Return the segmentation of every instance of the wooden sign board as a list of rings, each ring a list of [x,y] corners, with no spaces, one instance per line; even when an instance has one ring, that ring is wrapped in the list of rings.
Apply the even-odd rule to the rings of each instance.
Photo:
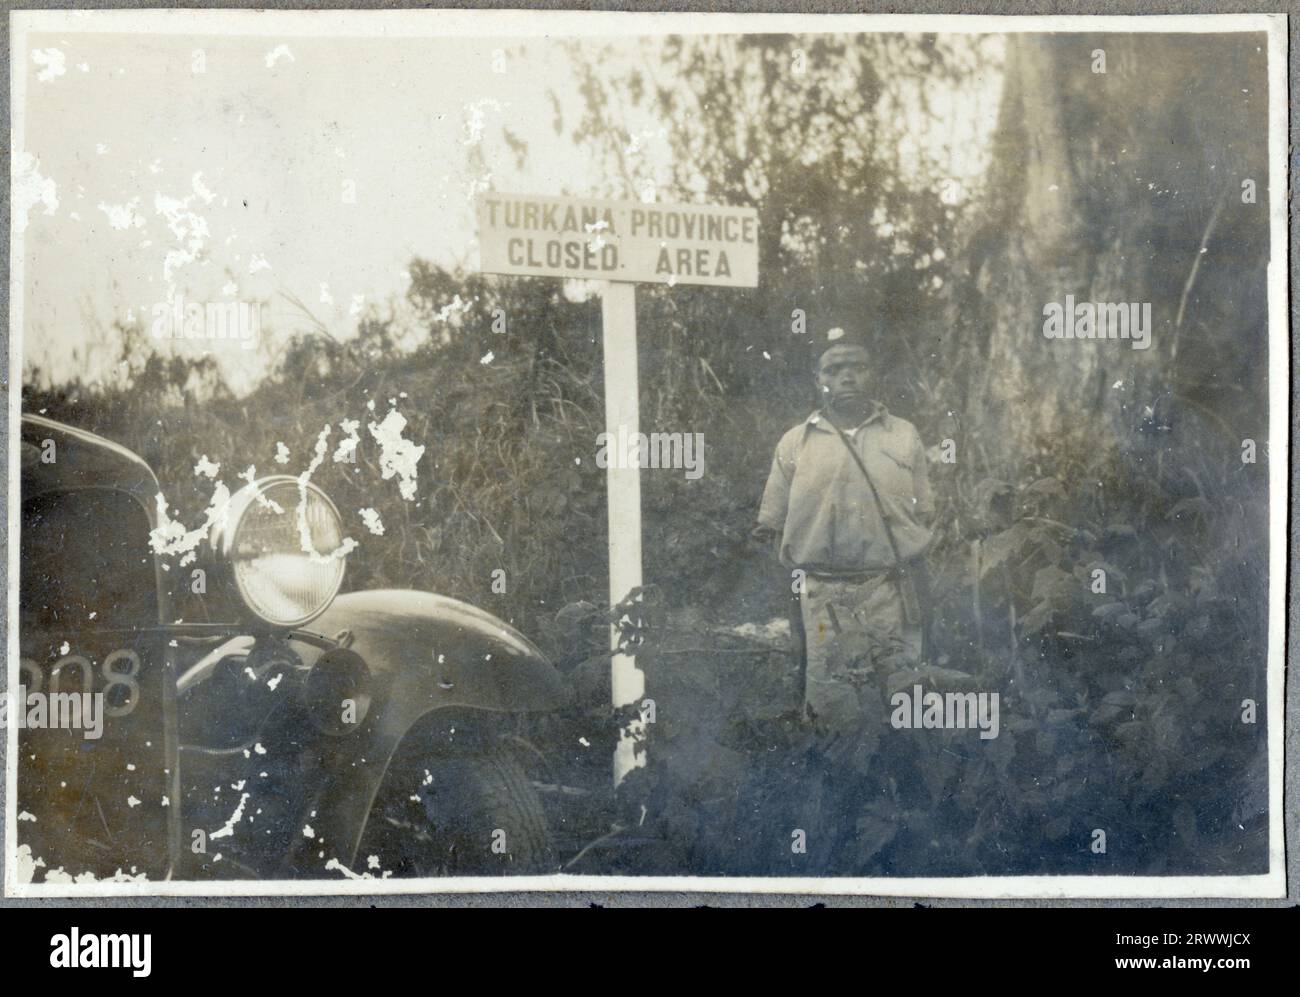
[[[758,218],[756,209],[746,208],[609,201],[486,192],[477,196],[476,203],[482,270],[501,274],[560,277],[628,282],[756,287],[758,276]]]

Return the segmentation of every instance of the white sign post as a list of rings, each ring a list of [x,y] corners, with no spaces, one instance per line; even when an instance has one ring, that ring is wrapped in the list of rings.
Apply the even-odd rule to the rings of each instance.
[[[482,271],[502,274],[603,280],[602,307],[606,431],[612,439],[640,439],[635,299],[635,282],[756,287],[758,273],[757,210],[748,208],[622,202],[493,193],[483,193],[476,202]],[[635,461],[611,460],[607,469],[610,606],[617,605],[642,584],[640,470]],[[637,704],[645,694],[645,679],[632,654],[619,653],[619,628],[610,626],[612,706],[617,709]],[[615,785],[645,758],[634,755],[642,721],[636,720],[622,730],[613,761]]]
[[[618,439],[621,426],[629,439],[639,431],[638,369],[635,312],[635,283],[610,282],[603,288],[602,309],[604,372],[605,427],[610,439]],[[609,602],[614,606],[642,584],[640,469],[636,462],[610,461],[606,470],[609,549]],[[612,703],[615,709],[638,703],[645,694],[644,674],[636,665],[635,656],[616,652],[611,659]],[[614,759],[615,786],[636,765],[635,746],[643,724],[639,718],[621,732]],[[618,652],[619,628],[613,624],[610,635],[611,650]]]

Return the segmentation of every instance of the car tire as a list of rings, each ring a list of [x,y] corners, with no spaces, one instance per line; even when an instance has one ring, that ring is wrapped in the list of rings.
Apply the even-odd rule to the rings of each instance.
[[[380,868],[397,877],[500,875],[537,875],[556,871],[553,842],[541,799],[515,752],[499,742],[475,752],[408,761],[392,770],[372,815],[359,856],[360,862],[372,867],[371,855],[377,856]]]

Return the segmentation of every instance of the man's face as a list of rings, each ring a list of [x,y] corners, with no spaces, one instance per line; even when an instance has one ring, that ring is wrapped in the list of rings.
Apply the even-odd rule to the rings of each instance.
[[[858,406],[867,402],[869,385],[868,355],[864,348],[853,345],[833,346],[823,353],[819,361],[817,377],[819,392],[823,400],[838,406]]]

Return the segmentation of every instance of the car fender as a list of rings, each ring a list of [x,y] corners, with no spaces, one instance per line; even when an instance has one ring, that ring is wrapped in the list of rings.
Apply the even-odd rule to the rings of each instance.
[[[538,648],[512,627],[488,613],[457,600],[427,592],[407,590],[372,590],[341,595],[310,627],[317,632],[333,636],[349,635],[351,649],[363,658],[371,672],[373,706],[346,757],[350,760],[336,767],[312,805],[315,839],[301,839],[285,861],[285,871],[297,875],[317,867],[321,840],[330,845],[326,854],[350,865],[373,802],[395,751],[412,728],[433,710],[466,709],[493,712],[547,711],[564,705],[571,696],[562,678]]]
[[[375,707],[390,710],[395,720],[408,716],[411,722],[429,710],[457,706],[501,712],[515,712],[554,709],[566,701],[567,693],[564,681],[542,652],[517,630],[483,610],[445,596],[414,590],[371,590],[341,595],[310,628],[331,637],[347,631],[352,649],[365,660],[375,683]]]

